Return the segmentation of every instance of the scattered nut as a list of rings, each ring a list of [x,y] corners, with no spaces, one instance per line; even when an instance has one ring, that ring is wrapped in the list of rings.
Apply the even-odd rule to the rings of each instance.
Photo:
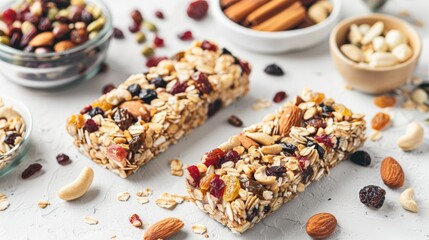
[[[416,149],[422,145],[424,140],[424,129],[421,125],[416,122],[411,122],[407,127],[405,135],[404,135],[398,139],[397,143],[400,148],[404,151],[411,151]]]
[[[406,210],[416,213],[418,212],[418,206],[415,200],[414,199],[414,191],[412,188],[408,188],[401,193],[400,198],[400,203],[402,207]]]
[[[131,224],[135,227],[140,228],[143,226],[142,220],[140,218],[137,214],[133,214],[130,218],[129,216],[129,220]]]
[[[50,203],[50,202],[42,200],[38,202],[38,206],[39,208],[44,209],[51,204]]]
[[[314,215],[308,219],[306,226],[306,230],[307,234],[313,238],[317,239],[321,239],[326,238],[332,235],[335,230],[337,225],[337,222],[336,217],[329,213],[319,213],[315,215]]]
[[[331,12],[333,7],[331,3],[329,1],[323,0],[322,1],[318,1],[314,4],[308,9],[308,15],[310,18],[312,20],[317,23],[319,23],[323,21],[328,17]]]
[[[396,58],[399,62],[404,62],[408,60],[412,55],[412,50],[408,44],[404,43],[395,47],[392,51],[392,53]]]
[[[87,167],[82,170],[82,171],[76,180],[60,189],[59,192],[59,197],[64,200],[67,201],[74,200],[79,198],[83,196],[87,191],[91,185],[93,180],[94,175],[94,171],[91,167]]]
[[[361,50],[356,46],[352,44],[345,44],[340,47],[342,53],[347,57],[353,61],[358,62],[362,62],[364,58],[364,56]]]
[[[380,21],[379,21],[372,25],[371,28],[366,33],[363,37],[361,43],[363,45],[369,44],[375,38],[383,33],[384,27],[384,23]]]
[[[201,224],[194,224],[191,228],[194,233],[199,234],[203,234],[207,232],[207,227]]]
[[[356,45],[360,44],[361,41],[363,36],[362,32],[360,31],[358,26],[356,24],[352,24],[350,28],[350,31],[348,37],[349,37],[349,41],[353,44]]]
[[[262,166],[258,168],[254,174],[254,178],[259,182],[265,185],[269,185],[275,182],[276,181],[276,177],[274,176],[267,176],[266,171],[267,166]]]
[[[9,206],[10,205],[9,201],[7,197],[4,193],[0,192],[0,211],[2,211],[6,210]]]
[[[387,157],[382,161],[380,169],[381,178],[386,185],[391,188],[399,188],[403,186],[404,182],[404,173],[401,166],[395,159],[391,157]]]
[[[381,131],[375,130],[373,130],[371,134],[370,133],[369,138],[370,140],[375,142],[376,141],[380,140],[382,136],[382,135]]]
[[[385,37],[387,45],[388,45],[390,50],[392,50],[397,46],[399,45],[407,42],[405,35],[400,31],[395,29],[394,29],[392,30],[391,30],[386,33],[386,37]]]
[[[172,236],[182,229],[184,225],[184,224],[180,219],[174,218],[166,218],[150,226],[145,233],[143,237],[143,240],[151,240],[166,239]]]
[[[411,98],[414,102],[418,104],[422,104],[426,102],[428,99],[428,93],[424,90],[420,88],[416,88],[411,94]]]
[[[88,224],[89,225],[94,225],[98,224],[98,220],[96,218],[89,216],[87,216],[84,218],[84,222]]]
[[[125,192],[127,191],[119,193],[117,195],[117,200],[120,201],[128,201],[130,197],[130,196],[129,192]]]

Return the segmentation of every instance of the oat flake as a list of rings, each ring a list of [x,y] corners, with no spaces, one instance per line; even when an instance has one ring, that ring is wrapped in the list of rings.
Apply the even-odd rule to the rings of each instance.
[[[130,197],[130,196],[129,192],[120,192],[122,193],[118,193],[117,196],[117,200],[120,201],[128,201]]]
[[[98,220],[95,218],[90,216],[86,216],[84,219],[84,222],[88,224],[89,225],[96,225],[98,224]]]
[[[9,206],[10,204],[8,199],[6,195],[5,194],[0,192],[0,211],[2,211],[6,210]]]

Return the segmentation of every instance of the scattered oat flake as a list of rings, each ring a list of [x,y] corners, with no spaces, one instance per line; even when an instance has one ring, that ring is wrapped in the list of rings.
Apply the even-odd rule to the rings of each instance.
[[[265,99],[260,98],[256,101],[258,102],[252,106],[252,108],[254,111],[258,111],[264,108],[267,108],[271,106],[272,104],[272,102]]]
[[[120,201],[128,201],[130,197],[130,196],[129,192],[125,192],[127,191],[119,193],[117,195],[117,200]]]
[[[145,190],[137,192],[136,195],[139,197],[147,197],[151,195],[152,195],[152,189],[150,188],[146,188]]]
[[[371,141],[375,141],[374,142],[379,140],[380,138],[381,140],[382,135],[381,131],[374,130],[370,135],[369,137]]]
[[[96,225],[98,224],[98,220],[95,218],[90,216],[86,216],[84,219],[84,222],[88,224],[89,225]]]
[[[4,193],[0,192],[0,211],[2,211],[6,210],[9,206],[10,205],[9,201],[7,197]]]
[[[185,196],[180,195],[176,194],[164,193],[154,202],[159,206],[165,208],[170,209],[174,208],[177,204],[181,204],[185,200]]]
[[[181,161],[177,159],[174,159],[170,161],[171,174],[174,176],[179,176],[179,177],[183,176],[183,170],[182,168],[183,166]]]
[[[203,234],[207,232],[207,227],[201,224],[194,224],[192,227],[192,231],[197,234]]]
[[[38,207],[42,209],[44,209],[51,204],[51,203],[47,201],[42,200],[38,202]]]
[[[353,87],[352,86],[347,84],[347,85],[344,86],[345,90],[353,90]]]
[[[137,202],[140,204],[145,204],[149,202],[149,198],[147,197],[137,197]]]

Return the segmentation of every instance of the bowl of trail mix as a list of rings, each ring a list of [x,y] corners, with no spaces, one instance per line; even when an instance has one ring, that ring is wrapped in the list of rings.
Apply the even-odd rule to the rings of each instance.
[[[0,96],[0,177],[5,175],[10,172],[22,162],[28,146],[32,125],[32,120],[30,112],[24,104],[12,99]]]
[[[106,53],[113,33],[112,20],[110,11],[101,0],[17,0],[0,5],[0,72],[9,80],[28,87],[39,88],[49,88],[61,86],[80,79],[89,79],[95,76],[106,57]]]

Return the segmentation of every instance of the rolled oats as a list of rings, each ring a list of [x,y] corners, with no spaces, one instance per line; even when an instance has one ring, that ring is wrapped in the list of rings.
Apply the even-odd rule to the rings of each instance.
[[[191,228],[194,233],[199,234],[205,234],[207,231],[207,227],[201,224],[196,224],[192,225],[192,228]]]
[[[84,222],[88,224],[89,225],[96,225],[98,224],[98,220],[95,218],[90,216],[86,216],[84,219]]]
[[[241,134],[231,138],[227,143],[220,145],[220,150],[226,152],[230,149],[228,142],[237,137],[239,145],[234,144],[234,149],[242,146],[238,159],[220,164],[216,164],[215,159],[213,165],[206,166],[201,163],[196,167],[189,166],[186,171],[186,184],[188,192],[193,202],[203,211],[209,214],[211,218],[215,219],[235,232],[241,233],[251,228],[257,223],[305,190],[310,183],[318,180],[323,176],[329,174],[331,169],[363,145],[366,139],[365,135],[366,123],[362,114],[354,114],[344,106],[331,99],[324,99],[324,94],[307,91],[301,97],[279,109],[276,114],[270,114],[261,122],[244,129]],[[218,184],[212,184],[206,189],[200,189],[200,185],[193,185],[193,176],[197,176],[195,172],[191,173],[191,169],[199,169],[199,180],[214,172],[220,178],[213,180]],[[306,113],[301,115],[301,121],[278,121],[283,116],[290,115],[290,108],[293,104]],[[331,114],[327,114],[321,106],[323,102],[335,109]],[[286,128],[280,124],[290,124],[290,132],[281,136],[280,129]],[[312,119],[322,119],[324,124],[319,126],[309,125]],[[218,188],[223,188],[223,194],[219,194]],[[229,179],[238,179],[238,184]],[[206,163],[207,154],[202,162]]]
[[[4,193],[0,192],[0,211],[2,211],[6,210],[9,206],[10,205],[9,201],[7,197]]]
[[[147,188],[142,191],[137,192],[136,195],[139,197],[147,197],[151,195],[152,195],[152,190],[151,188]]]
[[[149,202],[149,198],[147,197],[137,197],[137,202],[140,204],[145,204]]]
[[[122,193],[118,193],[117,196],[117,200],[120,201],[128,201],[130,197],[130,193],[128,192],[120,192]]]
[[[249,90],[249,76],[248,69],[242,70],[243,61],[228,54],[222,53],[221,48],[214,51],[201,49],[201,42],[197,41],[178,58],[163,60],[155,67],[150,68],[147,73],[132,75],[116,89],[102,96],[90,105],[94,108],[102,109],[102,113],[92,117],[91,111],[81,114],[73,115],[68,119],[66,128],[68,132],[74,139],[76,147],[98,164],[125,178],[132,174],[158,154],[164,151],[171,145],[195,128],[201,125],[207,120],[208,116],[214,114],[219,108],[228,106],[238,98],[247,94]],[[91,118],[98,124],[98,130],[88,135],[84,127],[84,122]],[[136,102],[146,111],[132,111],[132,117],[120,110],[123,103],[127,103],[127,113]],[[134,84],[138,84],[142,90],[138,96],[133,96],[127,89]],[[111,148],[122,149],[125,154],[119,155]],[[161,86],[155,85],[155,79],[163,80]],[[174,173],[181,175],[180,170]]]
[[[182,165],[181,161],[177,159],[175,159],[170,161],[171,174],[174,176],[181,176],[179,177],[183,176],[183,172]]]

